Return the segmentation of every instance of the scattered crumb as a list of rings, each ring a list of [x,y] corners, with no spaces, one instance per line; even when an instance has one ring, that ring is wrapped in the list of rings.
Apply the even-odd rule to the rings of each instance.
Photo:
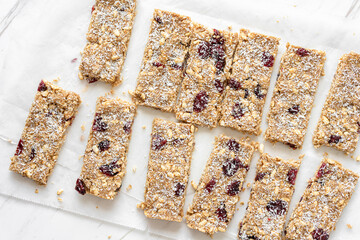
[[[131,95],[133,95],[133,91],[128,90],[128,93]],[[123,92],[124,96],[125,94],[124,93],[126,92]]]
[[[259,144],[259,148],[258,149],[261,154],[264,152],[264,144],[260,143],[262,144]]]
[[[113,88],[110,90],[110,94],[113,95],[115,94],[115,92]]]
[[[123,95],[127,95],[126,94],[125,90],[124,92],[122,92]]]
[[[241,190],[241,192],[244,192],[245,190],[244,186]]]
[[[326,157],[328,156],[328,153],[326,152],[324,152],[323,157],[327,158]]]
[[[143,124],[142,129],[146,129],[146,126],[144,125]]]
[[[139,204],[137,204],[137,208],[140,209],[144,209],[145,208],[145,204],[143,202]]]
[[[350,229],[352,229],[352,225],[351,224],[347,224],[347,227]]]
[[[232,31],[233,26],[232,28],[232,26],[228,26],[228,30],[231,31]]]
[[[63,201],[62,198],[59,197],[57,198],[59,202],[62,202]]]
[[[297,5],[293,5],[293,7],[297,7]]]
[[[53,79],[53,83],[54,81],[55,83],[60,81],[60,77],[55,78],[57,79]]]
[[[135,173],[137,169],[137,167],[135,165],[132,169],[133,172]]]
[[[360,155],[356,157],[356,161],[359,162],[360,162]]]
[[[132,189],[132,185],[130,183],[126,189],[128,191],[130,191]]]
[[[61,195],[62,194],[64,190],[62,189],[60,189],[57,191],[57,195]]]
[[[84,131],[85,131],[85,125],[83,123],[81,126],[81,130]]]
[[[281,21],[277,20],[276,19],[276,23],[279,23]]]
[[[301,160],[304,158],[305,154],[301,154],[299,157],[300,161]]]
[[[35,192],[36,194],[40,192],[39,191],[38,189],[35,189]]]
[[[85,139],[84,135],[81,135],[80,137],[80,141],[84,141]]]
[[[246,187],[247,185],[247,188],[249,188],[251,187],[251,183],[247,183]]]
[[[108,239],[111,239],[112,235],[110,235],[109,234]]]
[[[54,184],[53,180],[52,182],[51,180],[51,184]]]
[[[235,209],[238,211],[240,208]]]
[[[244,202],[242,200],[240,203],[240,206],[243,206],[244,204]]]
[[[198,187],[196,183],[192,180],[191,181],[191,185],[195,191],[196,189],[197,191],[197,187]]]
[[[96,206],[97,209],[100,207]]]

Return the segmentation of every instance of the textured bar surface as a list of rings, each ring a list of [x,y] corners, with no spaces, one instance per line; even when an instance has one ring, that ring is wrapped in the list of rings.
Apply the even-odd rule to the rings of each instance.
[[[136,112],[136,106],[118,98],[110,99],[103,97],[99,97],[97,101],[95,115],[84,156],[84,161],[80,177],[77,181],[76,189],[82,194],[85,194],[79,185],[80,183],[86,192],[105,199],[113,199],[121,187],[123,178],[126,172],[126,166],[127,162],[126,158],[131,135],[131,129]]]
[[[300,160],[285,161],[276,157],[272,157],[267,154],[262,154],[257,165],[257,174],[251,191],[250,198],[245,216],[243,220],[240,224],[239,234],[238,236],[240,240],[258,239],[261,240],[269,239],[274,240],[281,240],[283,229],[285,224],[287,212],[288,212],[291,199],[295,190],[295,184],[296,178],[300,165]]]
[[[326,145],[345,152],[346,153],[354,153],[357,144],[360,131],[360,93],[359,89],[360,85],[360,55],[352,52],[342,56],[338,65],[337,71],[332,82],[331,88],[321,114],[313,139],[313,143],[315,147]]]
[[[286,240],[305,240],[309,239],[322,240],[327,240],[330,234],[335,228],[336,223],[339,219],[342,212],[348,203],[355,189],[359,176],[350,170],[343,168],[341,164],[333,160],[324,158],[315,176],[309,181],[308,186],[292,214],[286,229]]]
[[[261,34],[249,32],[248,30],[242,29],[240,32],[240,39],[235,52],[232,68],[231,76],[228,82],[224,99],[221,106],[221,118],[219,124],[225,127],[230,127],[240,131],[257,135],[261,133],[260,127],[264,105],[270,83],[271,76],[278,49],[279,42],[279,38],[268,36]]]
[[[49,176],[52,172],[57,160],[61,148],[66,138],[66,131],[74,119],[81,102],[79,95],[73,92],[65,90],[47,81],[41,81],[28,115],[25,126],[18,144],[15,155],[11,159],[10,170],[23,175],[41,184],[46,184]]]
[[[144,202],[140,205],[144,210],[145,217],[150,218],[181,222],[183,217],[183,210],[187,185],[190,172],[191,158],[195,142],[194,137],[195,127],[190,124],[176,123],[160,119],[155,119],[153,124],[152,135],[152,140],[149,158],[148,169],[145,191]]]
[[[275,86],[268,116],[268,127],[265,133],[265,139],[274,142],[281,142],[288,145],[293,148],[301,148],[303,143],[306,132],[311,111],[320,77],[324,74],[325,53],[326,52],[298,47],[287,44],[287,48],[286,52],[282,57],[279,75]]]
[[[196,229],[207,234],[212,235],[218,231],[225,232],[235,212],[237,203],[240,199],[239,194],[241,190],[247,174],[254,150],[254,147],[244,141],[239,140],[221,135],[215,139],[214,147],[198,186],[193,201],[188,210],[186,216],[187,225],[191,228]]]
[[[219,117],[220,105],[223,95],[226,79],[228,78],[234,52],[238,39],[238,34],[223,31],[219,31],[215,29],[208,29],[201,25],[194,22],[189,53],[189,57],[187,61],[186,73],[183,81],[181,85],[180,95],[177,105],[176,118],[183,121],[193,123],[201,126],[216,127]]]
[[[189,17],[166,11],[159,10],[155,10],[147,44],[145,48],[142,66],[139,74],[136,88],[133,94],[134,100],[138,104],[159,109],[164,111],[173,112],[175,107],[176,101],[183,75],[185,64],[185,60],[187,55],[190,42],[191,26],[191,21]]]
[[[124,63],[133,25],[135,14],[136,0],[97,0],[93,7],[91,20],[87,35],[87,43],[83,52],[82,53],[82,61],[79,68],[80,72],[79,75],[80,79],[85,79],[90,83],[97,81],[102,81],[116,85],[121,83],[120,73]]]

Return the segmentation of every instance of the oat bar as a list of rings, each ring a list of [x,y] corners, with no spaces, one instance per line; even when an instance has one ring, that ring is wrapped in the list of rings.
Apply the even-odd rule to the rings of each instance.
[[[277,54],[279,42],[279,38],[272,37],[261,34],[255,33],[242,29],[240,32],[240,39],[235,52],[232,68],[232,72],[229,80],[224,99],[221,106],[221,116],[219,124],[225,127],[230,127],[240,131],[257,135],[261,133],[260,127],[265,100],[268,90],[275,60]]]
[[[113,99],[109,99],[105,97],[98,97],[94,119],[84,156],[84,161],[80,177],[76,182],[76,190],[81,194],[89,193],[102,198],[112,200],[120,190],[122,184],[122,180],[125,174],[127,161],[126,160],[129,143],[131,136],[131,129],[136,112],[136,106],[118,98]]]
[[[300,160],[296,160],[286,161],[276,157],[272,157],[267,154],[262,154],[257,165],[257,171],[255,181],[253,184],[247,209],[244,219],[240,224],[239,232],[238,236],[240,240],[256,239],[261,240],[269,239],[274,240],[280,240],[286,220],[286,216],[289,209],[290,202],[294,192],[296,178],[300,165]]]
[[[335,225],[339,218],[343,210],[349,201],[357,183],[359,176],[350,170],[343,168],[341,164],[333,160],[324,158],[315,176],[309,181],[308,186],[292,214],[286,229],[286,240],[305,240],[309,239],[322,240],[327,240],[331,232],[335,229]]]
[[[19,140],[15,154],[11,159],[11,163],[9,169],[33,180],[41,184],[46,184],[49,177],[55,165],[61,148],[66,138],[66,131],[74,119],[81,101],[79,95],[73,92],[65,90],[47,81],[41,81],[39,85],[27,119],[20,140]]]
[[[327,100],[322,111],[320,119],[313,137],[313,143],[315,147],[325,145],[333,147],[346,153],[353,153],[356,147],[358,140],[358,135],[360,132],[360,93],[358,89],[360,85],[360,55],[352,52],[341,57]]]
[[[219,31],[215,29],[208,29],[198,23],[193,23],[193,28],[185,76],[181,86],[179,99],[177,105],[176,114],[176,118],[183,121],[209,127],[215,127],[219,119],[219,110],[226,79],[228,77],[233,55],[238,39],[237,34],[224,31]]]
[[[135,16],[136,0],[97,0],[93,8],[91,20],[87,35],[87,43],[83,52],[82,53],[82,61],[79,68],[80,72],[79,75],[80,79],[85,79],[90,83],[100,80],[115,85],[117,85],[121,83],[120,73],[125,60],[129,41]]]
[[[241,141],[222,135],[215,139],[214,149],[209,159],[196,191],[193,201],[186,214],[187,225],[191,228],[207,233],[211,236],[218,231],[225,232],[227,227],[235,212],[237,203],[240,199],[239,194],[246,177],[252,157],[254,151],[254,147],[244,141]]]
[[[163,110],[164,111],[173,112],[175,107],[177,97],[183,76],[185,61],[190,42],[191,25],[191,21],[189,17],[166,11],[159,10],[155,10],[151,26],[148,42],[145,48],[142,66],[138,78],[138,82],[135,90],[133,94],[135,102],[138,104]]]
[[[282,57],[279,74],[276,83],[270,107],[270,111],[268,115],[268,127],[265,134],[265,139],[274,142],[281,142],[288,145],[292,148],[301,148],[303,143],[317,87],[320,78],[324,73],[325,52],[298,47],[287,44],[287,48],[286,52]]]
[[[153,123],[151,146],[149,158],[148,169],[145,191],[144,201],[140,206],[144,211],[145,216],[150,218],[181,222],[183,217],[183,211],[186,189],[190,172],[191,157],[194,147],[194,138],[195,126],[188,124],[176,123],[160,119],[155,119]]]

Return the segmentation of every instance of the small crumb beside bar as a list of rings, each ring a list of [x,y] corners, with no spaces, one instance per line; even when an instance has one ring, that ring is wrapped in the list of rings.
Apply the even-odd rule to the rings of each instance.
[[[286,234],[285,239],[290,240],[306,240],[310,239],[321,240],[328,240],[331,232],[335,230],[336,223],[339,219],[342,212],[348,203],[355,189],[359,176],[355,173],[345,168],[339,163],[333,160],[325,158],[322,162],[315,176],[310,180],[304,193],[292,214],[285,232]]]
[[[265,133],[265,139],[274,142],[281,142],[288,145],[294,149],[302,147],[307,128],[310,115],[320,77],[324,75],[325,52],[311,49],[307,49],[287,44],[287,49],[281,60],[280,69],[273,94],[268,117],[268,127]]]
[[[84,161],[80,177],[76,182],[76,190],[81,194],[89,193],[102,198],[112,200],[120,190],[122,184],[122,180],[126,171],[127,159],[127,153],[131,135],[131,130],[136,112],[136,106],[118,98],[111,99],[104,97],[98,97],[94,119],[84,156]]]
[[[221,135],[215,139],[214,148],[212,153],[208,161],[194,197],[193,201],[188,210],[186,216],[187,225],[192,228],[208,234],[211,236],[218,231],[225,232],[236,210],[236,203],[240,200],[239,193],[241,190],[247,174],[254,151],[254,147],[244,141]]]
[[[177,103],[176,118],[183,121],[212,128],[216,126],[219,119],[219,112],[225,86],[226,80],[229,74],[232,63],[233,54],[238,40],[238,34],[225,31],[219,31],[215,29],[209,29],[197,23],[193,23],[193,29],[186,70],[184,79],[181,86],[179,99]]]
[[[142,65],[138,78],[136,89],[132,94],[136,104],[152,107],[169,112],[174,112],[177,97],[182,79],[185,66],[185,62],[189,47],[191,30],[191,21],[189,17],[166,11],[159,10],[155,10],[147,44],[145,48]]]
[[[337,70],[332,83],[331,88],[324,106],[315,132],[313,138],[313,143],[316,148],[322,145],[327,145],[344,152],[348,154],[354,152],[357,144],[360,131],[360,93],[359,89],[360,81],[360,55],[356,53],[352,52],[342,56],[338,65]]]
[[[102,81],[116,85],[121,83],[120,73],[125,60],[132,29],[135,16],[136,0],[97,0],[92,10],[92,16],[87,35],[87,43],[83,52],[82,53],[82,60],[79,69],[79,79],[85,79],[90,83],[97,81]]]
[[[144,197],[145,201],[141,205],[144,211],[145,216],[149,218],[181,222],[183,217],[183,210],[187,185],[190,171],[191,160],[195,142],[194,137],[195,127],[190,124],[176,123],[160,119],[155,119],[153,123],[152,135],[147,177]]]
[[[236,49],[232,66],[232,72],[229,80],[224,99],[221,106],[221,116],[219,124],[225,127],[229,127],[247,133],[258,135],[261,133],[260,127],[264,105],[270,83],[271,76],[278,49],[279,42],[279,38],[268,36],[261,34],[249,32],[248,30],[242,29],[240,32],[240,39]]]
[[[23,132],[17,146],[15,154],[11,159],[11,163],[9,169],[33,180],[41,184],[46,184],[49,176],[52,172],[57,160],[61,148],[66,138],[66,131],[73,121],[81,103],[80,96],[73,92],[65,90],[47,81],[42,80],[38,86],[38,89],[28,115]]]
[[[281,240],[282,234],[290,204],[295,188],[296,177],[302,160],[294,160],[286,161],[280,158],[272,157],[265,153],[261,155],[261,156],[257,165],[257,171],[254,184],[251,191],[250,198],[245,216],[243,220],[240,224],[238,236],[240,240],[259,239]]]

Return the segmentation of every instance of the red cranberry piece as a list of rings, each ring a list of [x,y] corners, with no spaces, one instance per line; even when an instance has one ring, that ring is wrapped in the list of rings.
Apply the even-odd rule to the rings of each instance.
[[[217,61],[226,59],[225,58],[225,53],[224,46],[219,44],[214,44],[216,45],[212,45],[211,48],[212,58],[216,60]]]
[[[216,71],[217,69],[216,74],[219,74],[224,71],[225,64],[225,60],[223,59],[219,59],[221,60],[217,60],[215,65]]]
[[[317,173],[317,178],[320,178],[327,174],[329,174],[331,171],[327,169],[327,163],[322,163],[322,164],[319,169]]]
[[[30,161],[33,160],[36,154],[35,148],[31,148],[31,152],[29,156],[29,159]]]
[[[292,169],[290,169],[287,174],[287,180],[290,184],[295,185],[295,181],[297,176],[298,170],[294,168]]]
[[[117,175],[120,171],[118,170],[119,171],[114,171],[114,169],[119,169],[121,166],[117,164],[117,160],[114,160],[114,161],[108,164],[101,165],[99,168],[100,171],[104,174],[108,176],[113,176]]]
[[[216,184],[216,181],[213,177],[205,186],[205,191],[207,191],[207,193],[210,193],[214,188]]]
[[[360,133],[360,122],[357,122],[358,129],[357,132]]]
[[[155,150],[159,150],[163,148],[163,147],[167,142],[167,140],[165,138],[158,134],[154,134],[152,141],[152,149]]]
[[[284,143],[294,150],[297,149],[297,146],[294,144],[287,142],[288,143]]]
[[[75,63],[77,60],[77,58],[73,58],[71,61],[71,63]]]
[[[240,190],[239,188],[240,186],[240,181],[233,181],[232,183],[227,186],[227,194],[230,196],[234,196],[238,194]]]
[[[307,56],[309,55],[309,51],[303,48],[299,48],[295,51],[296,53],[297,54],[302,57]]]
[[[183,194],[185,190],[185,185],[182,183],[176,183],[174,187],[175,196],[179,197],[179,196],[183,195]]]
[[[43,80],[40,81],[42,82],[40,82],[37,90],[40,91],[46,91],[47,89],[47,87]]]
[[[196,112],[200,112],[204,110],[207,106],[209,98],[206,92],[204,91],[200,91],[195,97],[193,105],[193,111]]]
[[[224,39],[221,35],[219,31],[216,29],[212,30],[214,31],[214,33],[211,40],[210,39],[211,44],[215,45],[213,44],[223,45],[224,43]]]
[[[108,128],[108,126],[106,122],[102,121],[102,117],[99,116],[99,114],[95,114],[95,118],[93,122],[92,130],[95,131],[103,132],[107,130]]]
[[[262,94],[261,87],[260,83],[259,85],[258,83],[254,90],[254,92],[257,97],[257,98],[261,99],[265,97],[265,94]]]
[[[183,69],[183,65],[172,63],[170,66],[175,69],[178,70],[182,70]]]
[[[18,143],[17,148],[15,154],[17,156],[21,154],[23,150],[23,142],[21,138]]]
[[[215,213],[217,214],[219,220],[223,222],[227,222],[228,221],[227,218],[227,212],[225,208],[225,204],[221,204],[218,209],[217,209]]]
[[[218,79],[216,79],[214,83],[215,87],[219,93],[222,93],[224,89],[223,83]]]
[[[158,67],[163,67],[164,69],[165,65],[159,62],[153,62],[153,66]]]
[[[198,47],[198,52],[199,56],[203,59],[207,59],[210,55],[211,51],[211,46],[209,42],[204,41],[200,43]]]
[[[245,92],[244,97],[246,100],[248,98],[249,94],[249,93],[248,89],[244,89]]]
[[[84,195],[86,192],[85,185],[83,181],[84,180],[78,179],[77,178],[75,189],[77,191],[82,195]]]
[[[316,228],[318,229],[313,230],[311,233],[313,239],[316,240],[328,240],[329,238],[329,234],[326,232],[321,228]]]
[[[244,116],[244,113],[240,103],[237,103],[233,106],[231,114],[235,119],[239,119]]]
[[[92,8],[91,12],[93,12],[95,9],[95,5],[93,5]]]
[[[162,24],[163,23],[162,19],[158,16],[157,15],[154,19],[158,24]]]
[[[98,81],[99,80],[95,77],[90,77],[86,79],[89,84],[93,83]]]
[[[239,168],[243,168],[247,170],[248,170],[248,166],[243,164],[238,158],[235,158],[230,160],[225,161],[223,165],[222,164],[222,168],[224,175],[225,175],[229,177],[233,176],[238,170]]]
[[[126,134],[130,134],[131,132],[132,123],[133,123],[131,120],[130,122],[126,122],[123,127],[123,131],[124,130]]]
[[[274,60],[275,60],[273,55],[272,55],[268,52],[263,52],[262,58],[262,62],[264,65],[264,66],[268,67],[272,67],[274,64]]]
[[[268,203],[266,207],[267,211],[268,211],[272,214],[277,215],[284,215],[286,212],[287,207],[287,203],[285,201],[281,200],[275,200],[268,202]]]
[[[334,143],[336,144],[339,143],[340,139],[341,141],[341,136],[335,135],[331,135],[329,140],[328,141],[329,144]]]
[[[106,139],[106,140],[101,141],[98,145],[98,147],[101,152],[109,149],[110,145],[110,141]]]
[[[234,139],[230,139],[227,143],[227,145],[229,149],[230,150],[236,152],[238,152],[240,148],[240,144]]]
[[[228,86],[233,89],[236,90],[240,89],[241,88],[241,84],[240,82],[235,80],[236,79],[231,78],[228,83]]]
[[[289,113],[294,115],[298,113],[300,111],[299,106],[300,105],[295,105],[290,108],[288,110]]]
[[[260,172],[258,172],[255,178],[255,181],[261,181],[266,175],[266,173]]]

